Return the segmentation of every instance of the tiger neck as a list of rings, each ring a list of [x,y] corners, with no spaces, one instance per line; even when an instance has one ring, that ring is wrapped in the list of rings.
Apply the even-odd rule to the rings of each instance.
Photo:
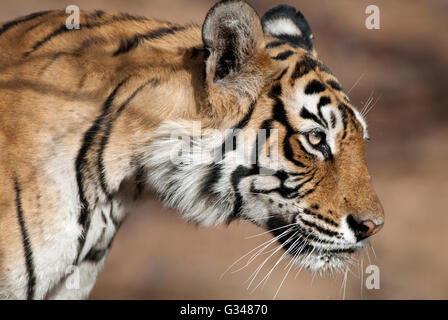
[[[142,199],[148,189],[155,190],[166,205],[185,213],[184,217],[201,225],[212,225],[226,221],[233,210],[233,205],[228,198],[223,198],[220,193],[204,188],[204,183],[213,173],[214,165],[204,164],[176,167],[171,158],[172,151],[180,148],[176,141],[170,139],[173,132],[177,130],[184,130],[184,136],[191,137],[190,123],[199,122],[203,130],[211,128],[222,129],[232,128],[238,120],[238,114],[232,113],[229,109],[221,115],[210,109],[204,80],[204,51],[196,46],[181,49],[172,54],[169,63],[161,61],[150,65],[142,74],[142,70],[137,70],[144,55],[149,53],[142,49],[122,57],[123,64],[132,61],[130,68],[136,72],[137,76],[131,76],[125,83],[110,90],[111,94],[106,100],[116,101],[111,108],[112,114],[117,114],[125,102],[124,110],[114,120],[110,130],[103,135],[125,140],[121,148],[115,148],[112,143],[101,148],[105,154],[101,157],[104,164],[100,178],[105,181],[98,186],[105,190],[103,199],[106,203],[111,199],[126,198],[125,203],[133,205],[134,200]]]

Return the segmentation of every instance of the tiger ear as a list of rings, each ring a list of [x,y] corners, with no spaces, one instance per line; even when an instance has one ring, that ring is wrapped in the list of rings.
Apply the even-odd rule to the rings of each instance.
[[[263,30],[266,35],[270,35],[278,39],[295,47],[299,47],[305,49],[313,55],[316,56],[317,54],[314,47],[312,33],[308,23],[302,13],[291,6],[287,5],[278,5],[265,13],[261,19]]]
[[[207,15],[202,28],[202,35],[203,43],[209,54],[206,60],[206,75],[209,85],[223,88],[247,91],[255,91],[250,88],[250,83],[256,83],[254,77],[258,77],[262,72],[259,66],[263,64],[263,52],[267,56],[265,52],[265,41],[260,18],[252,7],[243,1],[233,0],[226,0],[218,3],[211,8]],[[245,92],[252,96],[255,92]]]

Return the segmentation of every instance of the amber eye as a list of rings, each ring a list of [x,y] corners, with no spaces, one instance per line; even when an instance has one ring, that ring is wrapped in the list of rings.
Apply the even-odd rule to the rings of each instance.
[[[316,146],[324,142],[325,140],[325,135],[323,132],[317,131],[313,131],[308,134],[308,140],[311,145]]]

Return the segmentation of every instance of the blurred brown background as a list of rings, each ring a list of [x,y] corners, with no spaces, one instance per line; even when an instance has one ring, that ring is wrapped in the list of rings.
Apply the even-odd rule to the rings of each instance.
[[[339,78],[354,103],[361,108],[371,95],[376,103],[367,118],[373,140],[367,147],[367,157],[376,190],[386,210],[386,226],[372,242],[376,255],[369,249],[363,256],[363,267],[372,263],[380,267],[381,285],[380,290],[368,290],[362,286],[359,267],[353,266],[343,287],[343,276],[315,277],[303,270],[295,279],[295,271],[288,276],[278,295],[278,299],[431,299],[448,299],[448,106],[447,99],[448,49],[448,2],[444,0],[419,1],[301,0],[264,0],[250,2],[260,14],[279,3],[289,3],[302,11],[312,27],[320,57]],[[270,237],[245,238],[264,231],[246,223],[235,223],[227,228],[200,229],[181,220],[177,214],[164,208],[155,200],[150,207],[143,208],[130,216],[118,234],[110,255],[91,295],[92,299],[166,299],[272,299],[286,272],[282,263],[275,270],[266,286],[251,293],[244,283],[262,260],[258,260],[241,271],[220,276],[235,260]],[[214,1],[160,0],[128,0],[38,1],[17,0],[0,2],[0,20],[7,20],[36,11],[76,4],[82,9],[97,9],[121,11],[177,22],[201,22]],[[366,7],[371,4],[379,5],[381,30],[365,29]],[[267,264],[262,276],[272,268],[279,255],[275,255]]]

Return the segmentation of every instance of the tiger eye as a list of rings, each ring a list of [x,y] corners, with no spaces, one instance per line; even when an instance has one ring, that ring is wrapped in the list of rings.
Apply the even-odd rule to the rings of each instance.
[[[315,145],[319,145],[323,140],[323,134],[320,132],[312,132],[308,134],[308,139],[310,143],[310,144]]]

